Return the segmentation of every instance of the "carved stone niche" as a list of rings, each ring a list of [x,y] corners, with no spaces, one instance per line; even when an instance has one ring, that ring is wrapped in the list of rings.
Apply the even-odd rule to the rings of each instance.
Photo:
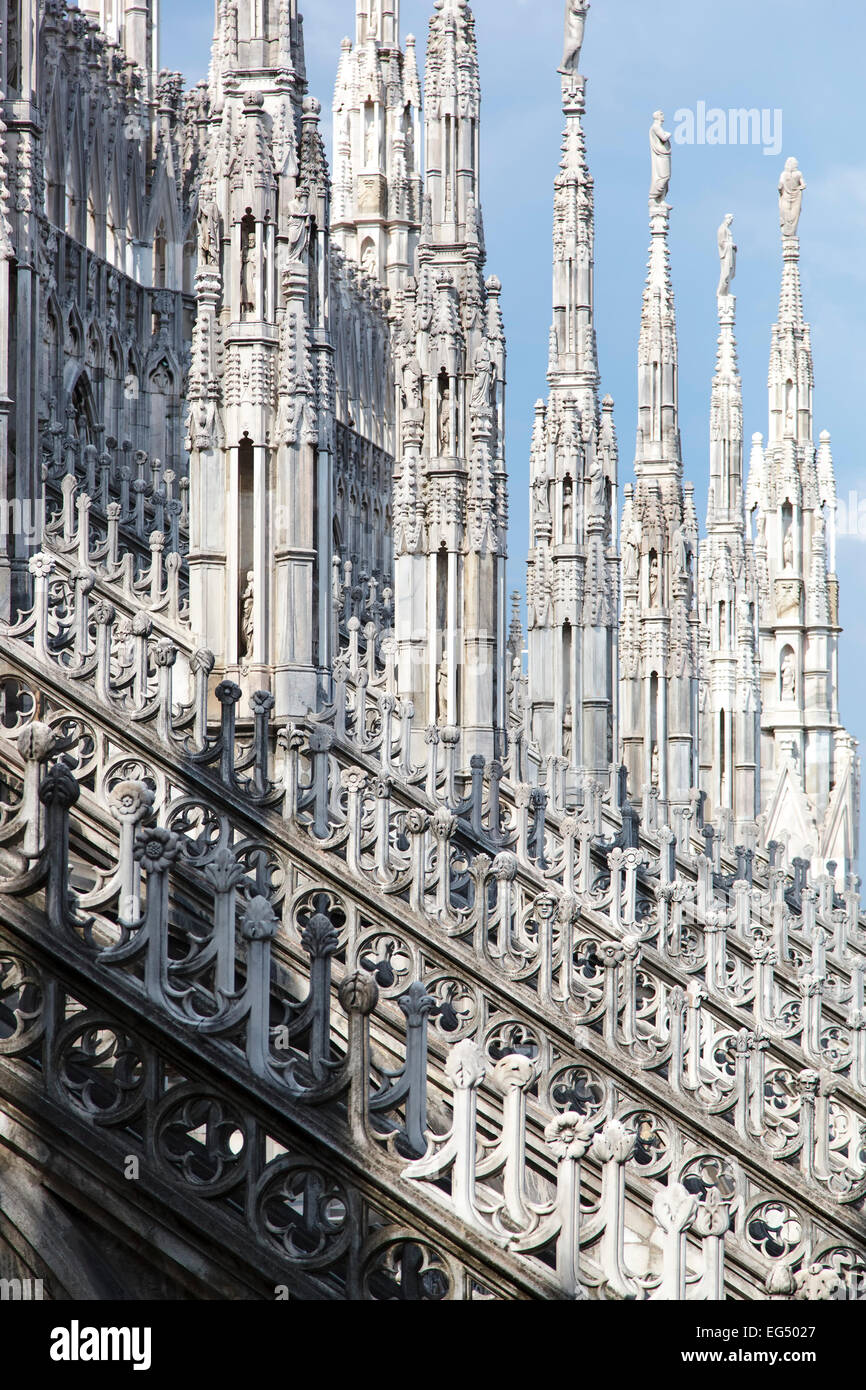
[[[775,579],[775,603],[776,613],[779,617],[792,612],[799,612],[802,586],[801,581],[794,579]]]
[[[358,215],[385,217],[387,210],[387,189],[385,176],[379,175],[365,175],[358,177],[356,195],[357,211]]]

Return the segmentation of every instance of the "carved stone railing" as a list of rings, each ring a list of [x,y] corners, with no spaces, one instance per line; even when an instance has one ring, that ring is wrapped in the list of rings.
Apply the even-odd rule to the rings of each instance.
[[[124,550],[137,551],[155,530],[165,533],[169,551],[185,553],[188,545],[189,513],[189,480],[180,470],[181,460],[175,468],[137,449],[128,441],[117,442],[103,424],[94,427],[94,436],[101,441],[99,446],[80,438],[70,420],[66,426],[54,419],[48,426],[42,438],[45,517],[42,522],[48,523],[48,501],[58,501],[65,511],[71,483],[86,503],[95,525],[115,525],[122,539]],[[52,536],[51,524],[44,524],[45,536]]]
[[[458,730],[430,726],[419,757],[413,710],[395,694],[394,650],[381,630],[391,597],[334,582],[347,644],[335,667],[331,707],[297,725],[272,728],[273,698],[223,681],[210,691],[211,653],[191,651],[183,627],[142,609],[134,581],[76,564],[92,533],[68,483],[53,553],[33,557],[34,608],[0,636],[5,802],[0,801],[0,861],[12,875],[6,891],[41,906],[101,979],[119,978],[148,1011],[230,1056],[241,1086],[264,1086],[302,1108],[335,1106],[355,1143],[385,1155],[377,1180],[439,1207],[450,1182],[446,1213],[515,1258],[511,1275],[540,1296],[718,1297],[805,1294],[858,1267],[866,1176],[866,946],[855,879],[838,895],[831,868],[811,886],[802,862],[790,874],[743,847],[732,861],[712,827],[666,827],[629,805],[622,777],[574,788],[551,767],[547,789],[522,782],[519,740],[504,765],[477,758],[461,768]],[[351,978],[377,982],[379,1003],[356,1028],[338,991]],[[629,1267],[625,1244],[647,1245],[661,1230],[662,1269]],[[72,832],[46,822],[53,784],[74,808]],[[701,1156],[727,1176],[718,1190],[688,1167]],[[98,583],[125,597],[126,613],[93,591]],[[69,870],[91,887],[70,899]],[[56,755],[66,759],[41,784],[41,766]],[[218,729],[207,722],[214,701],[222,712]],[[286,970],[296,986],[273,993]],[[273,1013],[286,1016],[276,1047]]]
[[[285,1058],[267,1042],[274,1029],[261,1027],[261,1020],[273,1018],[269,967],[262,965],[277,934],[274,907],[283,903],[285,920],[285,896],[273,891],[273,868],[263,876],[260,850],[241,841],[237,849],[214,843],[212,829],[178,835],[178,829],[193,830],[195,819],[189,800],[174,807],[172,830],[150,831],[145,827],[154,806],[154,796],[146,784],[117,783],[109,793],[119,825],[116,871],[101,878],[89,895],[81,895],[76,909],[69,901],[66,876],[66,836],[62,822],[70,804],[75,803],[78,786],[70,770],[62,765],[43,782],[42,801],[55,822],[45,826],[45,845],[51,848],[50,862],[56,866],[53,883],[43,858],[49,920],[89,949],[99,947],[95,962],[118,972],[144,990],[151,1004],[179,1024],[188,1023],[198,1034],[218,1040],[223,1033],[246,1029],[244,1063],[258,1080],[286,1088],[292,1102],[299,1101],[311,1076],[315,1094],[316,1070],[329,1072],[323,1065],[329,1050],[329,1007],[325,1008],[327,960],[342,949],[332,912],[307,912],[304,944],[311,957],[307,1002],[299,1008],[292,999],[280,1039],[287,1051]],[[452,1194],[457,1214],[466,1221],[466,1211],[475,1212],[479,1231],[501,1240],[506,1234],[508,1248],[532,1258],[532,1251],[543,1252],[554,1238],[558,1239],[557,1262],[561,1296],[572,1296],[579,1291],[574,1252],[586,1246],[584,1282],[590,1288],[624,1296],[681,1296],[665,1292],[690,1277],[679,1252],[682,1242],[670,1240],[670,1257],[659,1281],[647,1272],[636,1280],[627,1268],[622,1248],[625,1232],[646,1222],[651,1205],[664,1231],[664,1221],[683,1221],[681,1235],[694,1224],[701,1237],[702,1257],[694,1256],[690,1292],[712,1298],[720,1270],[719,1232],[702,1230],[710,1216],[694,1211],[688,1222],[682,1214],[693,1209],[694,1185],[684,1165],[679,1175],[687,1180],[685,1190],[690,1199],[682,1198],[675,1216],[642,1193],[627,1225],[625,1208],[617,1205],[627,1190],[612,1167],[608,1177],[600,1179],[590,1158],[586,1189],[599,1188],[599,1211],[607,1214],[575,1235],[575,1223],[587,1213],[562,1193],[574,1193],[581,1176],[576,1164],[586,1157],[578,1151],[586,1138],[586,1117],[596,1120],[589,1137],[601,1133],[592,1151],[606,1166],[626,1143],[608,1124],[631,1120],[633,1156],[617,1160],[620,1166],[630,1161],[652,1174],[652,1144],[648,1161],[637,1139],[665,1133],[664,1145],[656,1138],[654,1147],[686,1155],[706,1147],[706,1136],[683,1141],[683,1129],[665,1119],[663,1107],[653,1115],[647,1104],[647,1095],[588,1075],[560,1076],[558,1083],[542,1072],[543,1051],[551,1063],[557,1046],[541,1040],[543,1031],[531,1023],[510,1025],[500,1009],[493,1031],[484,1030],[478,1039],[464,1036],[440,1071],[455,1087],[450,1138],[431,1139],[430,1151],[409,1165],[404,1177],[418,1183],[433,1182],[452,1168]],[[408,1034],[402,1065],[387,1068],[373,1095],[355,1094],[349,1110],[356,1141],[373,1127],[378,1143],[384,1134],[392,1148],[403,1139],[405,1152],[417,1151],[424,1131],[422,1089],[434,1083],[442,1090],[435,1063],[418,1066],[424,1051],[425,1019],[435,1012],[453,1033],[461,1029],[456,993],[449,989],[431,992],[419,979],[399,996]],[[637,1033],[631,1049],[638,1043],[657,1061],[665,1046],[663,1033],[622,986],[629,976],[625,949],[602,945],[586,954],[583,965],[589,1006],[583,1013],[583,1030],[599,1027],[598,1041],[591,1046],[601,1054],[621,1052],[632,1031]],[[193,935],[194,949],[178,952],[175,940],[170,966],[167,879],[171,863],[180,853],[184,841],[188,862],[197,864],[214,895],[212,930]],[[743,1260],[754,1245],[754,1232],[765,1218],[754,1213],[787,1211],[786,1222],[808,1227],[808,1257],[811,1266],[828,1240],[841,1238],[810,1216],[804,1216],[802,1207],[756,1186],[753,1179],[740,1187],[749,1217],[741,1232]],[[14,821],[33,844],[34,782],[33,767],[48,757],[53,735],[44,726],[31,723],[19,737],[25,765],[20,808],[9,820],[7,842],[14,840]],[[478,1114],[477,1093],[482,1077],[478,1073],[492,1061],[496,1091],[503,1092],[499,1139],[492,1153],[479,1162],[470,1124]],[[398,975],[407,951],[397,935],[388,942],[367,937],[346,960],[382,981],[385,991],[407,982]],[[819,1150],[815,1119],[820,1106],[820,1083],[803,1076],[800,1089],[806,1102],[797,1125],[797,1146],[789,1142],[786,1159],[797,1152],[810,1154],[809,1164],[801,1163],[802,1176],[810,1181],[818,1176],[811,1155]],[[698,1082],[705,1092],[714,1089],[724,1101],[726,1067],[724,1059],[711,1074],[712,1050],[705,1048],[683,1059],[683,1091],[687,1090],[688,1068],[697,1069]],[[534,927],[526,939],[542,933],[545,924],[561,932],[562,924],[555,899],[543,894],[533,910]],[[755,1119],[759,1090],[741,1070],[736,1074],[734,1107]],[[501,908],[500,897],[510,901],[517,875],[510,864],[488,874],[491,889],[496,882],[496,907]],[[235,976],[235,948],[231,944],[235,916],[240,915],[240,932],[247,942],[247,964],[241,988]],[[543,1125],[532,1112],[538,1107],[529,1099],[530,1123],[524,1101],[536,1089],[540,1097],[566,1096],[565,1109],[554,1104]],[[30,896],[42,886],[25,872],[6,888]],[[344,1066],[328,1075],[336,1096],[349,1085]],[[546,1159],[548,1172],[544,1173],[536,1155],[543,1144],[538,1131],[551,1127]],[[788,1268],[791,1282],[796,1279],[803,1241],[799,1239]],[[496,1120],[488,1099],[481,1133],[488,1137]],[[393,1127],[387,1121],[388,1109],[403,1106],[401,1126]],[[732,1172],[743,1171],[736,1158],[723,1153],[719,1160]],[[105,909],[113,900],[124,906],[114,921],[105,917]],[[582,1121],[562,1153],[563,1137],[573,1119]],[[362,895],[352,913],[356,921],[370,908]],[[235,913],[241,884],[249,906],[240,914]],[[463,954],[484,967],[477,943]],[[141,865],[148,865],[146,898],[141,895]],[[772,1264],[763,1277],[780,1281],[779,1264]],[[353,1040],[363,1057],[369,1046],[363,1034]],[[414,948],[420,965],[424,948],[423,935]],[[305,1050],[297,1056],[296,1039],[308,1039]],[[600,1243],[597,1260],[592,1254],[594,1230]],[[101,909],[93,922],[85,919],[91,908]],[[285,881],[287,874],[278,864],[275,879]],[[485,931],[493,940],[497,937],[496,923]],[[563,1161],[550,1173],[551,1155]],[[513,981],[526,994],[526,977]],[[658,1172],[671,1173],[669,1157]],[[610,1230],[621,1232],[611,1245]],[[678,1054],[671,1041],[668,1058]],[[716,1283],[705,1272],[716,1269]],[[487,901],[491,895],[484,889],[479,896]],[[695,1274],[703,1258],[704,1274]],[[637,954],[628,943],[633,965]],[[556,1001],[543,999],[550,1011]],[[433,1187],[434,1200],[439,1202],[438,1187]],[[855,1259],[854,1246],[845,1259]],[[593,987],[597,974],[605,980]],[[856,1200],[848,1190],[843,1199]],[[571,1025],[580,1014],[574,1008]],[[673,996],[673,1013],[679,1005]]]
[[[103,514],[94,509],[92,497],[79,487],[73,474],[65,474],[58,490],[59,510],[45,523],[45,532],[58,573],[92,578],[95,591],[132,615],[144,608],[153,618],[158,615],[181,643],[188,639],[186,626],[188,615],[187,582],[177,525],[166,531],[164,509],[154,519],[154,527],[144,541],[133,547],[121,529],[122,504],[109,502]]]

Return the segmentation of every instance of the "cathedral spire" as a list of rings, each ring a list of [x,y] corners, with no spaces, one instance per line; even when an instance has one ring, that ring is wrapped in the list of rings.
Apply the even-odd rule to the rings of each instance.
[[[425,193],[430,205],[430,238],[437,243],[478,243],[480,223],[480,111],[481,97],[474,15],[465,0],[436,0],[430,22],[425,79],[426,168]]]
[[[752,451],[748,492],[748,509],[756,513],[755,549],[759,594],[759,622],[762,704],[762,804],[765,808],[764,840],[786,843],[789,855],[810,858],[821,872],[826,860],[835,861],[840,878],[853,867],[857,848],[855,744],[842,726],[838,709],[838,582],[834,572],[836,491],[828,436],[822,436],[816,451],[813,420],[813,368],[810,329],[804,314],[799,269],[800,247],[798,232],[806,184],[794,158],[788,159],[778,185],[783,264],[778,319],[772,330],[768,385],[769,429],[766,448],[758,435]]]
[[[400,0],[356,0],[356,44],[360,45],[371,40],[382,48],[395,48],[399,46],[400,20]]]
[[[429,28],[425,89],[426,198],[418,254],[418,281],[407,281],[397,333],[397,359],[401,377],[399,435],[400,454],[395,471],[395,586],[400,694],[412,701],[423,722],[461,727],[463,756],[500,754],[505,727],[507,610],[505,580],[507,485],[504,457],[505,344],[499,308],[500,282],[483,278],[484,249],[479,198],[480,92],[474,18],[465,0],[436,0]]]
[[[226,96],[239,88],[253,87],[268,94],[289,89],[298,82],[305,84],[303,20],[298,10],[298,0],[282,0],[279,5],[267,4],[262,0],[216,0],[216,21],[212,51],[210,82],[212,98],[220,109]]]
[[[705,794],[705,815],[716,822],[729,853],[737,843],[755,846],[759,797],[759,723],[760,695],[755,634],[756,599],[752,547],[747,543],[743,485],[743,429],[742,386],[738,368],[735,329],[736,300],[730,289],[735,275],[737,248],[733,240],[732,215],[728,213],[719,227],[717,241],[721,266],[717,297],[719,328],[716,369],[712,385],[710,424],[710,481],[708,495],[707,534],[700,547],[699,613],[701,622],[700,743],[701,787]]]
[[[642,796],[652,816],[654,800],[662,816],[687,808],[696,783],[697,721],[697,617],[693,574],[697,545],[697,525],[691,485],[684,486],[678,418],[677,336],[668,242],[670,206],[665,202],[671,179],[671,135],[665,130],[663,112],[656,111],[649,136],[652,166],[649,211],[651,238],[647,279],[643,297],[638,358],[638,423],[635,462],[636,483],[624,511],[622,529],[623,574],[621,628],[622,684],[622,748],[632,795]]]
[[[581,407],[597,410],[596,394],[599,382],[593,314],[594,246],[594,186],[587,164],[583,122],[586,79],[577,72],[588,8],[587,0],[567,0],[565,50],[561,72],[563,113],[565,119],[560,170],[555,182],[553,263],[554,301],[549,379],[551,385],[576,391]]]
[[[80,0],[79,8],[102,29],[111,42],[118,44],[124,51],[129,61],[138,65],[145,75],[146,94],[149,100],[155,99],[157,75],[160,69],[160,20],[158,0]]]
[[[787,159],[779,184],[783,263],[778,320],[772,331],[769,377],[769,448],[789,438],[804,443],[811,443],[813,435],[812,395],[814,382],[810,329],[804,315],[800,276],[800,247],[798,231],[805,185],[796,159]]]
[[[566,0],[564,57],[560,69],[565,127],[560,168],[554,187],[553,268],[553,310],[548,363],[549,399],[537,406],[531,453],[531,547],[528,564],[530,738],[538,756],[562,757],[575,776],[580,768],[595,780],[608,777],[615,747],[616,615],[617,567],[613,520],[616,511],[617,455],[612,402],[608,396],[600,407],[594,321],[594,201],[582,127],[586,81],[578,72],[588,6],[586,0]]]
[[[732,214],[727,214],[719,228],[718,241],[721,269],[717,300],[719,327],[716,368],[712,386],[711,409],[710,488],[708,499],[707,530],[719,524],[720,516],[732,514],[731,524],[740,529],[742,505],[743,461],[742,386],[738,367],[735,331],[736,300],[730,289],[735,273],[737,248],[733,243]]]
[[[319,126],[320,103],[305,94],[302,28],[296,0],[266,6],[261,0],[219,0],[211,72],[207,146],[198,197],[197,311],[189,381],[190,513],[190,612],[196,638],[213,652],[219,670],[242,687],[245,697],[262,688],[273,692],[279,718],[316,708],[333,646],[332,606],[313,600],[330,586],[333,502],[334,400],[330,322],[329,180]],[[285,623],[286,608],[293,607],[293,623]]]
[[[421,219],[420,134],[420,96],[413,38],[407,39],[405,56],[400,46],[399,0],[356,0],[356,43],[343,39],[334,95],[334,180],[332,229],[335,244],[373,279],[387,285],[393,298],[402,290],[413,269]]]
[[[638,431],[636,465],[637,476],[681,476],[682,468],[678,415],[678,372],[676,320],[668,241],[670,208],[665,201],[671,177],[671,140],[663,125],[663,112],[654,113],[650,137],[653,175],[650,193],[649,216],[651,236],[646,284],[644,288],[639,347],[638,392]]]

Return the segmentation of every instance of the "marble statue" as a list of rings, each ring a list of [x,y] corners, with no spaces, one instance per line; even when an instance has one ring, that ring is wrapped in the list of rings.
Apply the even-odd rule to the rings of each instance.
[[[638,578],[639,560],[639,551],[635,538],[631,534],[624,540],[623,549],[623,580],[627,583],[633,582]]]
[[[255,280],[254,255],[256,244],[256,235],[254,227],[242,227],[241,238],[241,313],[252,314],[255,310]]]
[[[566,478],[563,485],[563,542],[570,542],[573,538],[573,486],[570,478]]]
[[[678,578],[687,578],[689,570],[688,561],[688,552],[684,534],[682,528],[678,526],[675,531],[672,540],[672,549],[674,560],[674,572]]]
[[[440,722],[446,722],[448,717],[448,666],[447,657],[443,656],[438,668],[436,685],[437,705],[437,717]]]
[[[649,573],[649,589],[650,605],[657,608],[659,599],[659,582],[660,574],[658,557],[654,554],[650,558]]]
[[[423,377],[417,358],[413,356],[404,363],[402,369],[402,376],[404,407],[410,410],[417,411],[422,409],[423,403],[422,385]]]
[[[451,397],[450,386],[446,384],[441,393],[440,403],[438,445],[440,456],[448,455],[450,446],[450,407]]]
[[[200,204],[198,217],[199,229],[198,251],[200,260],[203,265],[213,264],[218,259],[219,245],[219,220],[216,205],[212,198],[208,198]]]
[[[796,159],[788,158],[778,184],[780,203],[780,220],[783,236],[796,238],[802,207],[803,193],[806,187]]]
[[[537,477],[532,484],[535,507],[535,516],[537,521],[544,522],[549,522],[550,518],[549,489],[547,480],[541,477]]]
[[[476,354],[474,366],[474,376],[470,400],[470,410],[474,413],[488,409],[491,403],[491,391],[494,375],[494,369],[486,339],[483,338]]]
[[[590,489],[589,494],[589,513],[593,516],[598,516],[604,513],[606,501],[606,483],[602,457],[595,452],[589,474]]]
[[[533,499],[525,635],[518,601],[507,624],[507,457],[497,428],[507,370],[500,282],[485,267],[476,142],[482,112],[473,19],[466,0],[432,0],[423,117],[415,52],[399,38],[399,0],[357,0],[357,41],[341,46],[334,107],[336,150],[328,160],[295,0],[220,0],[210,80],[185,93],[178,75],[157,72],[158,0],[136,0],[133,25],[107,0],[23,0],[3,18],[7,115],[51,114],[0,125],[0,298],[14,354],[0,354],[0,467],[14,529],[0,628],[4,683],[0,779],[17,793],[0,813],[0,1127],[4,1127],[0,1297],[26,1272],[52,1298],[242,1299],[458,1301],[829,1298],[862,1292],[866,1054],[857,1035],[866,939],[856,883],[859,776],[856,744],[839,725],[837,586],[828,554],[836,490],[828,439],[813,463],[811,344],[788,235],[769,375],[770,439],[756,438],[746,480],[732,297],[724,299],[711,411],[711,499],[703,538],[681,450],[675,310],[666,243],[671,137],[654,125],[650,263],[639,338],[639,424],[634,472],[618,463],[613,401],[601,395],[595,344],[593,184],[582,133],[584,0],[564,0],[563,103],[565,161],[554,161],[553,331],[536,367],[548,370],[548,398],[513,424],[529,455]],[[781,963],[782,1013],[802,994],[808,1026],[732,1056],[763,1028],[761,991],[738,988],[771,946],[779,907],[802,897],[815,955],[807,978]],[[732,930],[721,953],[695,948],[697,908],[733,906],[733,865],[751,938]],[[100,145],[121,177],[124,213],[104,230],[82,180]],[[647,4],[646,67],[677,37]],[[781,199],[792,231],[803,180],[787,169]],[[821,939],[830,934],[835,987],[820,1001]],[[719,244],[723,295],[735,272],[729,218]],[[374,169],[362,167],[370,101],[375,106]],[[514,223],[521,173],[500,173]],[[521,268],[548,255],[526,231]],[[718,848],[724,879],[714,879],[703,829]],[[537,98],[523,65],[520,110]],[[422,194],[421,127],[432,170]],[[819,1076],[823,1041],[836,1092]],[[382,282],[367,281],[372,241]],[[63,756],[79,730],[86,756]]]
[[[289,201],[288,256],[290,262],[298,262],[302,259],[306,250],[309,232],[307,194],[303,191]]]
[[[732,229],[733,215],[729,213],[725,217],[719,229],[717,238],[721,269],[719,285],[717,291],[717,297],[729,296],[731,284],[736,274],[736,265],[737,247],[734,243]]]
[[[567,0],[565,16],[565,33],[563,59],[559,71],[563,74],[577,74],[584,35],[587,14],[589,7],[587,0]]]
[[[251,658],[253,647],[254,623],[254,575],[251,570],[246,576],[246,585],[242,599],[242,630],[244,642],[244,653],[247,658]]]
[[[652,179],[650,191],[650,202],[664,203],[669,189],[671,174],[671,134],[664,129],[664,113],[658,110],[655,114],[649,136],[652,162]]]

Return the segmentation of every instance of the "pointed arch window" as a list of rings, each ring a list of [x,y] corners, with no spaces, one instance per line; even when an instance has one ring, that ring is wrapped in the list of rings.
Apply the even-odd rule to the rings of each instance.
[[[167,263],[168,245],[164,221],[160,219],[155,232],[153,250],[153,284],[155,288],[165,288],[167,284]]]
[[[72,403],[77,437],[81,445],[91,444],[95,443],[94,429],[95,419],[95,412],[92,391],[86,373],[81,373],[75,385],[72,395]]]
[[[651,437],[655,440],[660,440],[661,436],[661,363],[655,359],[651,366],[651,429],[652,433]]]
[[[254,453],[252,439],[245,433],[238,447],[238,581],[237,585],[238,603],[238,630],[237,659],[251,659],[255,616],[254,612],[255,596],[252,584],[254,569]]]

